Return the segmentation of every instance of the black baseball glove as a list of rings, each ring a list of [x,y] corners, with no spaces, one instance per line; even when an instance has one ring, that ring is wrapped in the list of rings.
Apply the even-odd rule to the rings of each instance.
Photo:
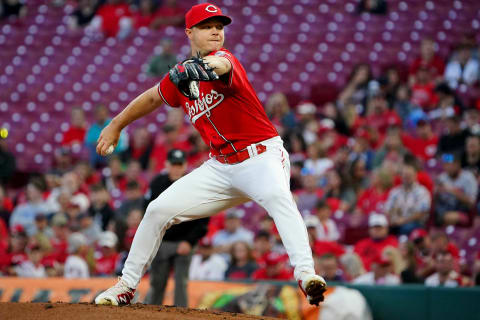
[[[214,71],[201,57],[192,57],[176,65],[169,70],[169,78],[174,83],[181,93],[191,100],[196,100],[199,96],[199,92],[198,81],[211,81],[218,80],[219,76]]]

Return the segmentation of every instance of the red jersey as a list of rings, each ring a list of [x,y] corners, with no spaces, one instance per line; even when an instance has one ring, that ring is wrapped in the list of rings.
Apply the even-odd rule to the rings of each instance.
[[[257,280],[291,280],[293,277],[293,273],[289,270],[285,268],[280,269],[276,275],[270,276],[267,273],[266,268],[262,268],[257,270],[252,274],[252,279]]]
[[[230,61],[232,67],[229,73],[222,76],[219,80],[199,83],[200,96],[198,100],[190,100],[182,94],[166,75],[158,85],[158,93],[166,104],[175,107],[182,107],[189,117],[192,124],[198,130],[204,141],[211,149],[213,155],[234,153],[241,150],[254,143],[278,136],[277,131],[266,115],[264,109],[247,77],[246,72],[236,57],[226,49],[222,49],[209,54],[224,57]]]
[[[420,158],[425,161],[434,158],[436,155],[437,147],[439,138],[435,135],[428,139],[423,139],[402,133],[401,138],[404,145],[413,155]]]
[[[377,241],[370,238],[364,239],[360,241],[356,244],[354,248],[354,252],[358,254],[363,262],[364,266],[367,270],[370,270],[370,266],[376,257],[381,256],[383,251],[386,247],[391,246],[397,248],[398,246],[398,240],[393,236],[388,236],[384,239]]]

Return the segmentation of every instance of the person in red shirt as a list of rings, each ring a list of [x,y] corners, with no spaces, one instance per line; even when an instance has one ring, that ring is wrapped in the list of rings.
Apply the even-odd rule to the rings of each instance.
[[[268,118],[239,60],[224,47],[224,26],[231,23],[231,18],[222,14],[221,9],[211,3],[202,3],[191,8],[186,15],[186,34],[190,42],[192,58],[174,66],[159,84],[147,90],[134,100],[103,129],[98,140],[97,152],[105,157],[117,145],[122,129],[135,120],[150,113],[163,104],[183,109],[210,149],[210,159],[196,169],[179,179],[148,205],[145,215],[138,229],[120,278],[117,284],[99,295],[94,301],[98,304],[130,304],[138,284],[147,265],[156,254],[166,229],[173,224],[209,216],[226,209],[253,200],[262,206],[273,218],[294,270],[294,276],[310,304],[318,305],[324,298],[326,284],[323,278],[315,274],[314,263],[305,225],[297,208],[289,187],[290,165],[288,154],[275,128]],[[200,72],[204,80],[197,82],[195,71]]]
[[[113,276],[115,272],[115,268],[119,255],[116,249],[117,244],[118,240],[116,234],[110,231],[104,231],[100,236],[98,243],[98,245],[100,248],[100,252],[99,256],[95,260],[95,275],[100,276]]]
[[[371,237],[362,240],[357,243],[354,248],[354,252],[360,256],[366,270],[370,270],[370,266],[376,257],[381,256],[384,249],[389,246],[398,248],[398,241],[396,237],[388,235],[388,221],[385,215],[374,213],[370,214],[368,223],[369,229],[369,236]]]
[[[184,21],[185,10],[178,5],[177,0],[166,0],[164,5],[158,9],[155,13],[155,18],[152,25],[153,28],[160,28],[168,26],[176,26],[180,27]]]
[[[154,4],[152,0],[141,0],[139,6],[139,10],[133,14],[132,19],[133,19],[133,23],[135,28],[138,29],[142,27],[150,27],[155,18]]]
[[[132,23],[130,18],[132,14],[130,10],[129,5],[122,0],[109,0],[99,8],[94,19],[92,21],[91,26],[95,29],[100,29],[106,37],[114,37],[118,35],[120,36],[119,31],[124,31],[127,33],[130,28]]]
[[[360,193],[357,201],[356,208],[359,212],[359,213],[367,215],[374,211],[375,212],[383,212],[384,205],[388,198],[389,192],[393,185],[393,177],[392,173],[384,169],[380,169],[372,173],[371,186]]]
[[[62,146],[69,147],[75,144],[83,144],[84,138],[85,138],[86,130],[87,123],[85,119],[85,115],[83,109],[79,108],[73,108],[71,112],[71,125],[67,131],[63,134],[63,138],[61,144]]]
[[[435,84],[431,76],[427,67],[422,66],[418,70],[416,74],[416,79],[415,83],[411,87],[411,96],[410,101],[413,105],[418,106],[427,111],[435,107],[438,101],[438,98],[435,93]]]
[[[293,277],[291,270],[287,269],[284,262],[285,261],[285,257],[275,252],[270,252],[266,257],[265,262],[265,266],[255,271],[252,275],[252,279],[257,280],[291,280]]]
[[[395,111],[388,108],[388,103],[384,96],[378,95],[369,100],[366,121],[366,126],[378,130],[382,137],[386,132],[389,127],[402,124],[402,122],[400,118]]]
[[[416,76],[419,69],[425,67],[429,74],[431,75],[432,79],[437,79],[442,77],[444,73],[445,64],[442,58],[435,54],[435,43],[431,38],[426,38],[422,40],[420,50],[420,56],[415,59],[409,68],[409,83],[414,84],[417,80]]]
[[[431,159],[435,158],[437,149],[438,141],[439,140],[438,136],[434,134],[430,124],[427,119],[420,119],[417,123],[415,136],[409,134],[405,132],[402,133],[402,141],[404,146],[414,155],[424,161],[427,161]]]

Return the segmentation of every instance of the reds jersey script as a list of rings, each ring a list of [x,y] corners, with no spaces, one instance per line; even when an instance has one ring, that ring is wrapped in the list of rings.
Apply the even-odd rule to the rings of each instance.
[[[193,125],[200,133],[206,144],[210,146],[214,155],[223,154],[228,154],[242,150],[250,144],[269,139],[278,135],[276,130],[269,120],[247,77],[245,70],[235,56],[227,50],[223,48],[209,54],[224,57],[230,61],[232,69],[229,73],[221,77],[219,81],[199,82],[200,96],[198,100],[190,100],[182,94],[170,80],[167,74],[158,85],[158,92],[166,104],[172,107],[182,107]]]

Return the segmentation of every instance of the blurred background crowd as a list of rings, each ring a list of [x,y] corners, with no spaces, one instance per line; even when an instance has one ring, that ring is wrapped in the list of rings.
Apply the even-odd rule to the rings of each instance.
[[[478,185],[480,176],[480,149],[479,40],[478,33],[466,29],[442,55],[435,39],[428,36],[416,41],[416,56],[402,64],[391,64],[378,70],[371,61],[352,65],[343,86],[321,92],[322,98],[302,99],[274,89],[261,94],[265,110],[280,134],[290,155],[292,192],[306,224],[317,270],[328,281],[383,285],[422,283],[429,286],[471,286],[480,284],[480,226]],[[0,274],[4,276],[35,277],[63,276],[69,278],[119,275],[136,231],[149,202],[173,182],[209,158],[208,148],[189,124],[182,110],[164,107],[164,124],[157,131],[143,125],[124,132],[114,154],[105,158],[95,154],[95,143],[101,131],[115,114],[107,105],[97,104],[91,109],[73,105],[67,109],[71,119],[62,129],[51,167],[37,172],[16,169],[19,158],[6,126],[0,133]],[[189,257],[180,261],[191,279],[215,280],[232,279],[259,279],[292,280],[293,273],[273,222],[262,208],[251,202],[177,230],[167,230],[166,242],[173,243],[173,250],[165,250],[165,256]],[[101,42],[105,38],[128,39],[143,27],[159,30],[173,26],[182,29],[185,10],[176,0],[104,1],[80,0],[72,3],[64,20],[70,31]],[[169,37],[161,40],[160,54],[151,53],[145,72],[154,84],[178,59]],[[19,25],[30,14],[25,4],[17,0],[1,0],[2,24]],[[359,1],[352,15],[387,15],[389,1]],[[63,0],[55,0],[47,6],[66,6]],[[0,108],[0,125],[4,119]]]

